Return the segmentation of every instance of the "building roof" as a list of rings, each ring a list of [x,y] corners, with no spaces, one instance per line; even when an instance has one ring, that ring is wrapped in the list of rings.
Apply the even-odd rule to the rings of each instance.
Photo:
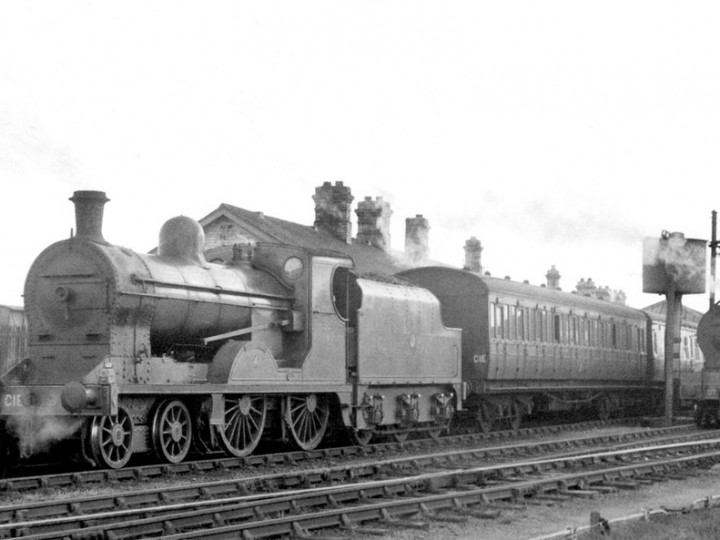
[[[667,314],[667,300],[661,301],[646,307],[642,309],[649,314],[653,320],[664,322]],[[698,311],[682,305],[681,318],[684,324],[690,323],[696,325],[704,314]]]
[[[374,273],[384,275],[391,275],[402,270],[412,267],[403,253],[392,251],[388,253],[372,245],[344,242],[325,231],[266,215],[262,212],[252,211],[224,203],[198,222],[205,228],[222,217],[231,220],[252,234],[258,241],[288,244],[305,248],[315,252],[330,251],[340,253],[352,259],[359,274]],[[427,264],[439,265],[437,262],[427,261]]]

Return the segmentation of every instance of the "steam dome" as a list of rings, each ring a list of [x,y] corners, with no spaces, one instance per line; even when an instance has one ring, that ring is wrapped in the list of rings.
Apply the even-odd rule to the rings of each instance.
[[[199,223],[191,218],[183,216],[178,216],[168,220],[162,227],[159,234],[158,255],[165,257],[178,258],[194,264],[204,265],[207,264],[203,254],[205,239],[204,232]]]

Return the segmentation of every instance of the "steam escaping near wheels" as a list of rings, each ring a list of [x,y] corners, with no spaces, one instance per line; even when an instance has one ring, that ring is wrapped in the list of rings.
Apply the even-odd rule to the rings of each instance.
[[[40,411],[28,410],[27,414],[10,416],[6,420],[5,428],[8,436],[16,441],[19,458],[28,458],[35,455],[45,453],[57,442],[68,439],[76,435],[82,426],[83,420],[75,417],[63,417],[45,415]]]

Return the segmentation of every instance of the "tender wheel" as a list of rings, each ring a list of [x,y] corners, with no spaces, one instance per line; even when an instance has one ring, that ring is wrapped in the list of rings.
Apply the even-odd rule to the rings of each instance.
[[[599,420],[604,421],[609,420],[610,416],[610,405],[609,401],[607,397],[601,397],[597,404],[597,415]]]
[[[518,402],[513,401],[511,405],[511,414],[509,420],[509,426],[511,430],[516,431],[519,429],[522,423],[522,408]]]
[[[367,446],[370,442],[373,436],[372,430],[364,429],[360,429],[358,430],[352,430],[351,435],[352,441],[356,444],[360,446]]]
[[[251,454],[260,441],[265,427],[267,412],[267,400],[265,396],[256,396],[244,395],[242,396],[225,396],[225,424],[217,428],[219,436],[226,452],[237,457],[243,457]]]
[[[153,450],[158,458],[171,463],[179,463],[186,457],[190,449],[192,440],[192,423],[189,411],[183,402],[176,400],[172,400],[161,403],[153,416],[152,429],[152,436]]]
[[[487,403],[483,402],[478,408],[476,414],[476,424],[480,432],[484,433],[488,433],[492,430],[493,424],[493,419],[490,407]]]
[[[694,412],[694,417],[695,423],[698,428],[703,428],[705,421],[705,411],[704,407],[700,407],[696,405],[696,408]]]
[[[302,450],[313,450],[319,445],[323,438],[328,426],[330,406],[326,398],[313,394],[305,395],[287,395],[285,403],[285,412],[286,422],[294,443]]]
[[[90,443],[92,454],[96,462],[101,466],[117,469],[126,465],[132,454],[133,428],[132,420],[125,409],[119,408],[117,416],[104,416],[94,418],[90,424],[89,430],[90,434]]]
[[[429,437],[433,440],[437,440],[441,437],[443,429],[433,429],[428,431],[428,433]]]
[[[393,433],[391,436],[394,441],[398,443],[402,443],[405,442],[408,438],[410,432],[408,431],[400,431]]]

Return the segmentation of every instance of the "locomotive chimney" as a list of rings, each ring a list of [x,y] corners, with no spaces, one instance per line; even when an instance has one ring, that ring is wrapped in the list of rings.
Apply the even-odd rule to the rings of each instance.
[[[102,227],[104,206],[109,200],[106,196],[105,192],[99,191],[75,191],[73,196],[69,200],[75,204],[76,226],[76,236],[101,243],[106,243],[102,233]]]

